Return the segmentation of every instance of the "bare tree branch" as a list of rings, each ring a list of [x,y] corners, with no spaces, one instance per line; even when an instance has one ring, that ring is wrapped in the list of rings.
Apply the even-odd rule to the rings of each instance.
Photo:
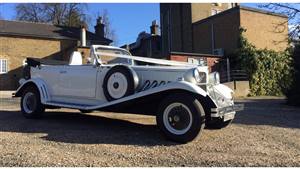
[[[105,9],[101,12],[103,13],[98,12],[97,17],[98,19],[98,17],[102,17],[102,21],[105,26],[104,31],[104,37],[108,38],[109,39],[113,40],[113,44],[111,45],[116,45],[116,47],[118,42],[116,34],[114,29],[112,28],[111,23],[107,9]]]
[[[87,16],[84,10],[86,6],[87,9],[87,6],[83,4],[75,3],[29,3],[25,4],[17,4],[16,9],[17,15],[16,19],[19,20],[29,21],[34,22],[38,22],[51,23],[57,25],[71,26],[75,26],[77,27],[83,25],[87,26],[89,21]]]
[[[289,30],[289,37],[293,39],[299,39],[300,31],[300,12],[299,3],[268,3],[270,4],[259,5],[260,8],[264,8],[269,10],[273,12],[279,13],[288,16],[288,20],[280,24],[285,24],[288,22],[294,27]]]

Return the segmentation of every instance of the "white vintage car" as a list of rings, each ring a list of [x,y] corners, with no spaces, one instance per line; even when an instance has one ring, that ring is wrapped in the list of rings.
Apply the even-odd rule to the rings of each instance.
[[[94,110],[141,114],[152,115],[156,116],[157,124],[163,133],[167,138],[177,142],[185,143],[193,140],[203,129],[205,125],[208,128],[221,128],[226,126],[231,122],[235,115],[236,111],[242,109],[242,105],[234,105],[231,89],[219,83],[219,76],[217,72],[208,74],[208,67],[204,66],[172,61],[132,56],[127,50],[115,47],[98,45],[92,45],[90,51],[90,57],[87,64],[83,64],[82,57],[79,52],[75,52],[71,55],[69,64],[52,63],[37,59],[28,58],[24,79],[20,80],[20,86],[13,95],[15,97],[21,97],[21,111],[26,118],[36,118],[41,117],[46,108],[65,108],[78,109],[83,113],[87,113]]]

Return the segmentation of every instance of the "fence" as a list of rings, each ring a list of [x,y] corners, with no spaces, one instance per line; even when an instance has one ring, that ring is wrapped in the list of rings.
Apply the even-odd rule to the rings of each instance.
[[[227,71],[224,71],[220,72],[220,79],[221,83],[233,81],[245,81],[249,80],[249,77],[247,73],[245,72],[247,71],[241,70],[231,70],[229,74]]]

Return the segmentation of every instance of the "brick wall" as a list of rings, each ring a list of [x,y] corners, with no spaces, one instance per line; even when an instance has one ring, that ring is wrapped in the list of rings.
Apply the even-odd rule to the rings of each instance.
[[[288,27],[287,18],[274,15],[267,14],[255,12],[249,10],[243,9],[241,9],[240,12],[241,27],[245,28],[247,30],[244,34],[245,36],[249,41],[251,43],[257,47],[262,49],[266,48],[275,50],[276,51],[282,51],[286,49],[288,45]]]
[[[187,56],[175,55],[171,55],[170,58],[170,60],[178,61],[183,62],[187,62],[188,57]]]
[[[62,60],[62,55],[65,53],[60,53],[71,46],[76,44],[77,42],[65,40],[36,39],[19,37],[12,37],[0,36],[0,59],[8,59],[8,73],[4,74],[0,74],[0,90],[15,90],[19,86],[18,81],[22,76],[22,66],[24,61],[26,57],[30,57],[50,59],[57,59]]]
[[[209,72],[220,71],[220,69],[219,71],[217,66],[218,64],[218,60],[219,62],[220,58],[207,58],[207,64],[209,68]]]
[[[248,40],[252,44],[257,47],[263,49],[263,48],[272,49],[276,51],[281,51],[285,50],[288,45],[288,40],[287,42],[288,35],[287,22],[287,18],[276,15],[259,12],[247,9],[240,7],[242,8],[235,8],[226,11],[222,13],[200,21],[193,24],[193,46],[194,52],[199,53],[212,53],[213,46],[214,44],[214,49],[223,48],[226,54],[230,54],[237,49],[239,34],[239,27],[243,27],[246,31],[244,35]]]
[[[229,3],[219,3],[218,5],[215,3],[192,3],[191,5],[192,21],[193,23],[206,18],[212,15],[212,10],[215,9],[213,10],[223,11],[229,9],[230,7]],[[219,5],[221,6],[218,6]]]
[[[80,52],[83,58],[83,64],[86,64],[88,60],[88,58],[90,55],[90,48],[88,47],[77,47],[77,51]]]
[[[175,55],[171,55],[170,58],[170,60],[184,62],[188,62],[188,58],[195,58],[199,59],[200,58],[204,59],[207,63],[208,69],[209,67],[209,72],[218,71],[217,64],[220,59],[221,58],[207,57],[197,57],[191,56]]]

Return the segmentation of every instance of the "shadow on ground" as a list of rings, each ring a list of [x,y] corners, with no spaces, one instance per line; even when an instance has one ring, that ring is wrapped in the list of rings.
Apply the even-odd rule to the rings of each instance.
[[[269,125],[278,127],[289,128],[296,128],[300,129],[300,108],[290,106],[286,105],[286,103],[284,99],[253,99],[249,100],[242,100],[237,102],[244,104],[245,108],[243,111],[237,113],[233,123],[237,124],[252,125]]]
[[[160,145],[175,145],[175,143],[167,141],[160,133],[156,125],[152,124],[151,125],[132,122],[126,120],[122,120],[97,116],[90,114],[82,114],[75,112],[63,112],[59,110],[56,112],[46,112],[44,118],[36,120],[26,119],[23,117],[19,111],[14,111],[0,110],[0,132],[34,133],[43,133],[47,134],[41,138],[51,141],[70,143],[89,144],[102,144],[135,145],[151,146]],[[286,106],[284,100],[275,99],[275,100],[270,99],[266,100],[258,99],[253,99],[251,100],[243,100],[237,102],[245,104],[245,110],[237,113],[235,118],[232,124],[253,125],[268,125],[286,128],[300,128],[300,108]]]
[[[172,145],[176,144],[166,140],[160,133],[156,125],[149,125],[131,122],[124,120],[114,119],[86,114],[82,114],[74,112],[47,112],[42,119],[25,119],[21,114],[21,112],[15,111],[6,111],[0,110],[0,131],[3,132],[32,133],[46,133],[47,135],[41,138],[46,140],[60,142],[86,144],[102,144],[137,145],[151,146],[160,145]]]

